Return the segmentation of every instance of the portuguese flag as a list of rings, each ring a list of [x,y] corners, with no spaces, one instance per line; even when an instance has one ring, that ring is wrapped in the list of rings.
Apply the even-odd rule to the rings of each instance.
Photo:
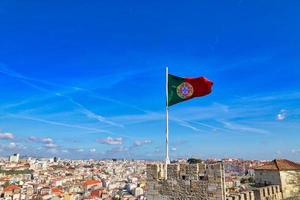
[[[170,106],[192,98],[197,97],[208,95],[211,91],[212,86],[213,82],[204,77],[192,78],[185,78],[179,77],[169,74],[168,75],[168,98],[167,105]]]

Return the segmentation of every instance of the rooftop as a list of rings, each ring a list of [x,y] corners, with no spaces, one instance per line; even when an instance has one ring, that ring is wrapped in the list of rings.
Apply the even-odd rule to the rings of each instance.
[[[65,193],[63,191],[58,188],[53,188],[51,189],[52,193],[59,195],[63,195]]]
[[[255,168],[255,170],[274,170],[278,171],[291,170],[300,170],[300,164],[295,162],[284,159],[276,159],[259,167]]]
[[[16,185],[10,185],[4,188],[5,193],[6,192],[8,191],[12,191],[20,188]]]
[[[98,180],[89,179],[91,180],[87,180],[84,182],[84,186],[95,185],[95,184],[99,184],[102,182]]]

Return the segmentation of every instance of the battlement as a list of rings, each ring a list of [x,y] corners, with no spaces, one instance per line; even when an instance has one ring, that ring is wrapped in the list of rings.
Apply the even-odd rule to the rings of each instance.
[[[162,199],[165,200],[174,200],[178,199],[193,200],[245,200],[282,200],[283,196],[280,185],[273,185],[261,187],[254,187],[249,191],[236,194],[232,194],[226,197],[225,198],[224,167],[222,162],[214,164],[208,165],[200,163],[196,164],[171,164],[167,165],[167,178],[165,175],[165,164],[151,164],[147,165],[147,199],[152,200]]]
[[[282,200],[283,198],[281,190],[279,185],[270,185],[272,186],[268,186],[255,188],[254,187],[252,191],[244,192],[236,194],[231,195],[226,198],[226,200]]]
[[[260,187],[253,189],[255,195],[255,199],[260,200],[268,200],[270,199],[275,200],[279,200],[283,199],[283,195],[281,189],[279,185],[269,185],[271,186]]]
[[[231,195],[226,198],[226,200],[255,200],[255,195],[253,191],[247,191],[249,192],[244,192],[236,194]]]
[[[210,178],[220,178],[223,176],[222,174],[224,170],[223,165],[222,163],[218,163],[210,165],[202,164],[203,163],[191,164],[187,164],[183,163],[185,164],[168,164],[167,167],[167,179],[184,180],[207,180]],[[165,165],[163,164],[148,164],[147,167],[147,179],[150,180],[160,180],[165,179]]]
[[[214,200],[216,199],[225,200],[224,168],[222,162],[210,165],[206,165],[201,163],[193,164],[183,164],[167,164],[167,178],[165,175],[165,165],[161,164],[151,164],[147,165],[147,199],[151,200],[162,199],[173,199],[206,200]]]
[[[152,180],[158,180],[164,178],[164,165],[162,164],[147,164],[146,168],[147,174],[147,178],[149,181]]]

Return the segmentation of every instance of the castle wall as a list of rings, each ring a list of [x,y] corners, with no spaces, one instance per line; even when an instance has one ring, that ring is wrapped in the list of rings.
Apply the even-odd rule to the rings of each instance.
[[[270,185],[272,186],[261,187],[254,189],[255,200],[282,200],[283,198],[282,192],[280,186],[278,185]]]
[[[231,200],[283,200],[297,196],[300,192],[300,171],[280,171],[260,170],[256,171],[256,182],[258,187],[251,188],[251,191],[243,192],[226,197],[225,192],[224,168],[222,163],[218,163],[213,165],[195,164],[171,164],[167,166],[168,170],[167,179],[165,178],[164,169],[165,166],[161,164],[151,165],[147,165],[147,199],[152,200]],[[268,186],[263,186],[266,184],[272,184]]]
[[[299,196],[300,192],[300,171],[298,170],[274,171],[270,170],[255,170],[255,180],[256,184],[261,186],[266,185],[278,185],[280,186],[283,193],[283,198],[285,199],[286,198]]]
[[[300,171],[296,171],[295,170],[291,171],[280,171],[281,184],[284,198],[295,197],[300,195]]]
[[[243,192],[238,194],[232,195],[231,195],[225,199],[228,200],[255,200],[254,192],[252,191],[248,191],[250,192]]]
[[[166,167],[168,167],[167,179],[159,172],[164,169],[164,165],[147,165],[147,199],[152,200],[159,200],[157,199],[167,200],[225,200],[224,168],[222,163],[218,163],[216,164],[207,166],[203,164],[170,164]]]
[[[283,196],[279,185],[271,185],[273,186],[269,186],[263,187],[255,188],[251,191],[239,193],[234,195],[231,195],[225,199],[228,200],[283,200]]]

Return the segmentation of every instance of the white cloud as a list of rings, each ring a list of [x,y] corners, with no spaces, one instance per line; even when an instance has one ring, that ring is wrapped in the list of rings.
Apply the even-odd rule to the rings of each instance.
[[[40,139],[34,136],[31,136],[27,139],[32,142],[36,142]]]
[[[96,152],[96,150],[97,149],[93,148],[89,150],[91,153]]]
[[[20,151],[26,149],[26,146],[23,145],[18,143],[12,142],[8,144],[0,144],[0,148],[1,150],[10,151]]]
[[[48,137],[42,138],[34,136],[31,136],[27,139],[31,142],[44,144],[44,147],[48,149],[53,149],[58,147],[57,143],[56,145],[53,139]]]
[[[119,153],[128,152],[129,149],[128,148],[123,146],[118,146],[120,147],[115,147],[105,152],[108,154],[112,154]]]
[[[50,148],[46,151],[52,154],[57,154],[58,152],[59,151],[55,148]]]
[[[277,150],[275,153],[277,154],[275,155],[279,155],[277,156],[282,155],[282,151],[281,150]]]
[[[11,133],[1,133],[0,131],[0,139],[3,139],[10,140],[14,139],[14,135]]]
[[[285,120],[287,115],[287,110],[281,109],[283,110],[279,110],[281,111],[277,114],[276,119],[280,121]]]
[[[54,148],[58,147],[58,145],[53,143],[49,143],[45,144],[46,149],[47,148],[51,148],[49,149]]]
[[[236,131],[245,132],[249,132],[261,134],[269,134],[269,131],[257,128],[255,128],[244,125],[234,123],[224,122],[226,121],[221,121],[219,122],[223,123],[226,128]]]
[[[102,144],[117,145],[119,145],[123,143],[123,138],[119,137],[118,138],[106,137],[108,138],[97,139],[97,143],[98,142]]]
[[[118,127],[122,127],[124,126],[119,123],[116,123],[107,119],[104,117],[100,115],[95,113],[88,109],[84,106],[76,101],[70,97],[67,97],[69,101],[70,101],[75,105],[79,107],[81,112],[87,117],[91,119],[94,119],[98,121],[112,126]]]
[[[300,149],[293,149],[292,148],[291,153],[296,154],[300,153]]]
[[[173,118],[170,119],[178,123],[178,125],[188,128],[193,129],[191,130],[199,132],[201,130],[192,125],[188,122],[186,121]]]
[[[277,120],[284,120],[285,118],[286,117],[282,114],[277,114]]]
[[[93,112],[85,108],[82,108],[82,113],[84,113],[88,118],[97,120],[98,121],[112,126],[119,127],[124,127],[124,126],[118,123],[113,122],[100,115]]]
[[[46,144],[49,144],[53,143],[53,139],[49,138],[44,138],[40,141]]]
[[[216,119],[216,117],[223,118],[228,117],[229,113],[229,106],[217,103],[214,103],[209,106],[205,108],[201,107],[190,107],[182,109],[176,109],[172,111],[174,113],[170,116],[169,120],[174,122],[181,126],[191,129],[197,132],[203,130],[197,127],[199,126],[207,128],[212,129],[218,128],[211,125],[206,125],[208,124],[198,122],[199,120],[210,119]],[[135,109],[145,113],[141,114],[126,115],[116,116],[112,118],[114,121],[118,122],[127,123],[124,125],[128,125],[156,121],[160,121],[165,119],[165,114],[162,112],[152,112],[138,108]],[[200,116],[199,113],[203,113]]]
[[[134,145],[137,146],[142,146],[143,145],[152,143],[152,141],[150,140],[136,140],[135,142],[134,140]]]
[[[65,149],[64,150],[63,148],[62,153],[69,153],[69,151]]]
[[[276,101],[291,100],[295,100],[300,99],[300,92],[298,91],[291,91],[287,92],[285,91],[284,93],[280,92],[281,93],[275,93],[263,96],[252,96],[244,97],[240,100],[247,102],[250,101],[255,101],[259,102],[266,101]]]
[[[176,151],[178,149],[176,147],[172,147],[171,149],[172,151]]]
[[[54,140],[52,138],[46,137],[42,138],[44,137],[29,136],[31,137],[28,137],[28,139],[30,142],[43,143],[45,144],[50,143],[54,143]]]
[[[14,117],[16,118],[30,120],[35,121],[52,125],[65,127],[72,128],[81,129],[91,131],[97,132],[110,133],[110,131],[98,129],[96,128],[89,127],[78,125],[69,124],[55,121],[47,120],[39,118],[29,116],[17,115],[9,115],[10,117]]]
[[[10,144],[9,142],[8,148],[11,149],[15,149],[17,146],[17,144],[13,142],[11,142]]]

